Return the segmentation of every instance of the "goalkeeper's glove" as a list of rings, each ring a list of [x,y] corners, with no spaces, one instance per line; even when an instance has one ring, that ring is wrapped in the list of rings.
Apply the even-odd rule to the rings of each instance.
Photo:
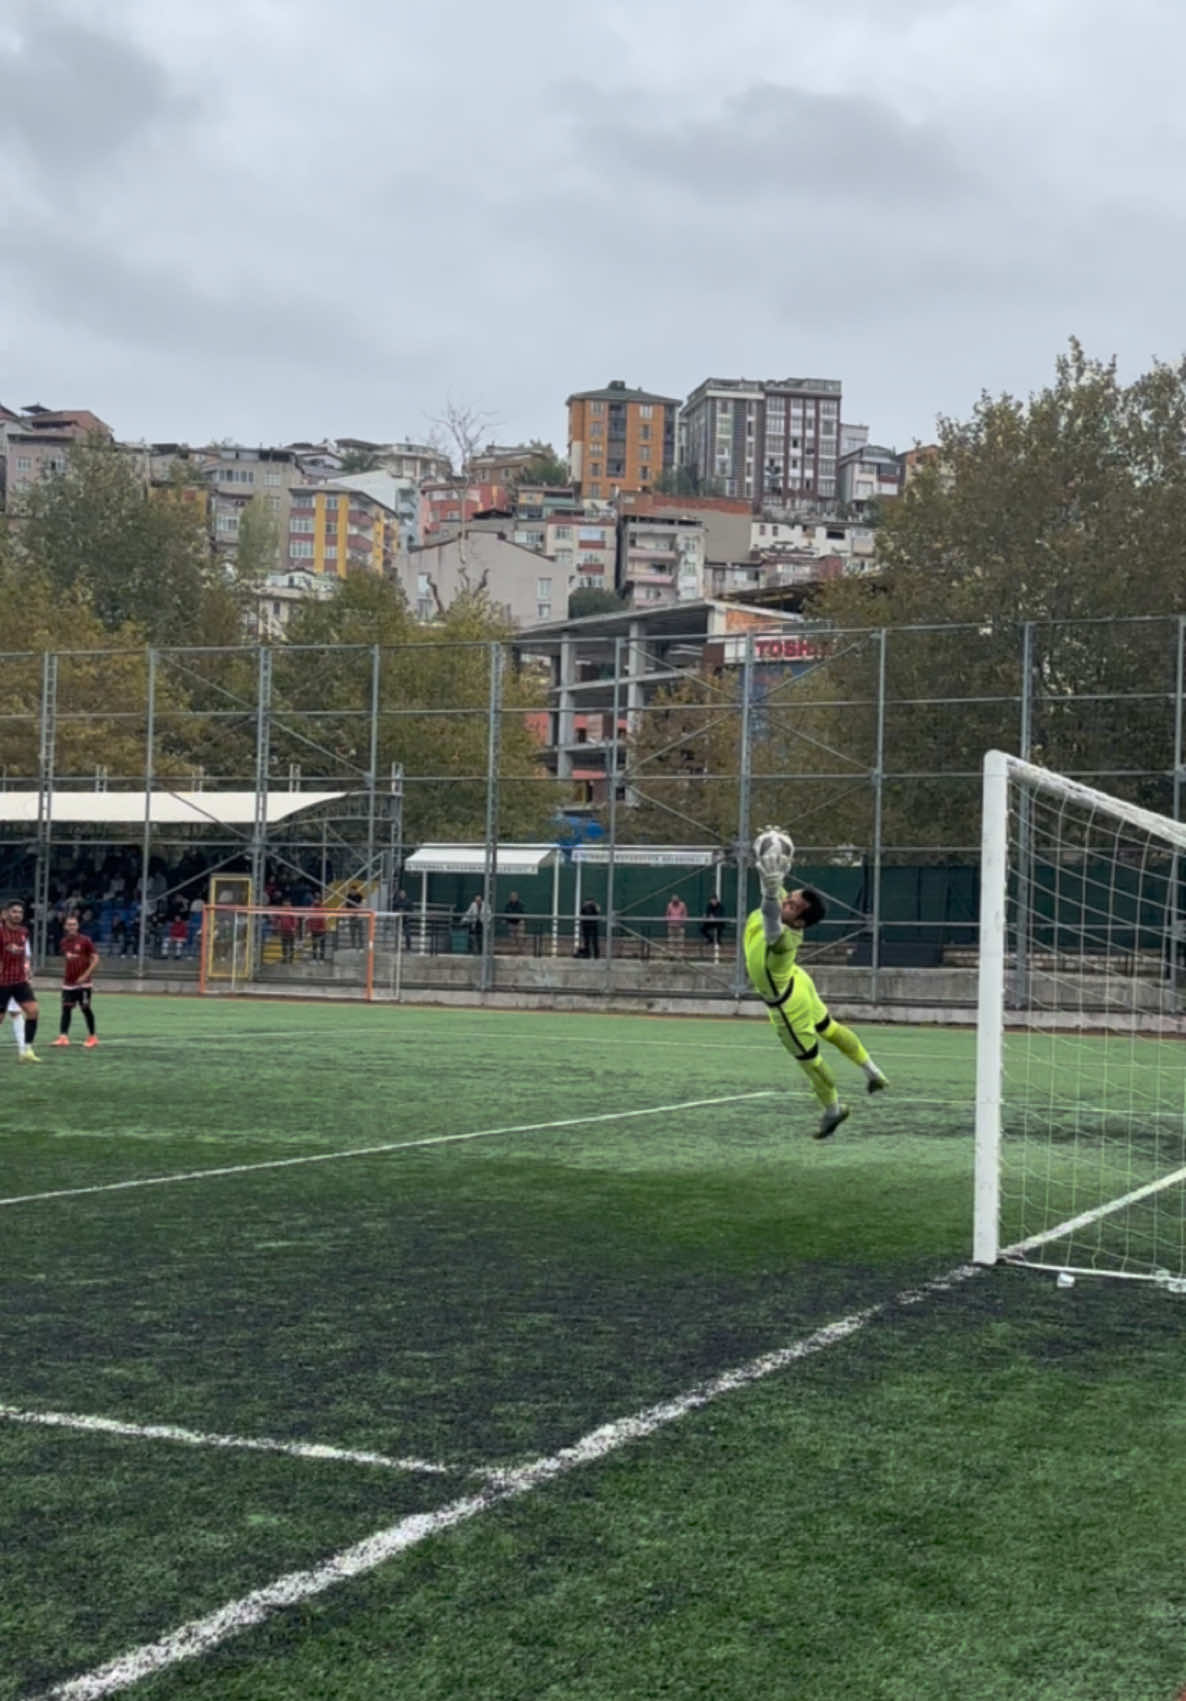
[[[776,897],[780,896],[794,859],[794,846],[790,836],[777,826],[769,825],[760,832],[754,844],[754,854],[762,891],[764,897]]]

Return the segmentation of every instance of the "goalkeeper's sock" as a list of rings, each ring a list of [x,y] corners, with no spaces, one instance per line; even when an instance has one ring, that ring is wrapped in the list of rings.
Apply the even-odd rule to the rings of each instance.
[[[820,1037],[836,1047],[855,1065],[865,1070],[868,1075],[871,1065],[871,1060],[868,1052],[856,1034],[852,1030],[830,1018],[827,1028],[820,1031]]]
[[[799,1065],[807,1077],[814,1093],[821,1105],[826,1110],[838,1104],[839,1096],[836,1081],[824,1059],[818,1053],[813,1057],[797,1059]]]

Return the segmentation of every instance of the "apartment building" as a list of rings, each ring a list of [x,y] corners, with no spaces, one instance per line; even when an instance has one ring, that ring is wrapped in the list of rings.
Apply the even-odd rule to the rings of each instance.
[[[614,380],[603,389],[574,393],[568,397],[568,456],[574,485],[581,498],[596,501],[612,499],[625,493],[650,490],[655,479],[675,466],[678,400],[627,387],[625,380]]]
[[[90,438],[112,439],[111,428],[90,410],[54,410],[35,405],[28,408],[16,410],[0,406],[0,495],[5,505],[19,507],[21,496],[45,478],[64,471],[72,445]]]
[[[502,532],[482,529],[470,531],[463,540],[457,537],[427,542],[398,556],[392,569],[416,618],[429,624],[465,590],[482,590],[511,627],[522,628],[541,622],[565,618],[573,579],[571,571],[513,542]]]
[[[343,578],[352,570],[391,572],[400,550],[400,516],[394,509],[359,490],[332,487],[296,486],[290,491],[291,507],[288,529],[287,562],[289,571]]]
[[[554,561],[558,570],[573,575],[574,588],[614,591],[615,587],[617,551],[617,526],[612,517],[593,511],[579,511],[570,513],[556,512],[546,519],[543,552]]]
[[[880,446],[867,444],[842,458],[839,465],[838,494],[841,504],[860,510],[875,502],[895,499],[901,492],[902,467],[896,451]]]
[[[718,379],[708,378],[688,396],[681,418],[682,462],[709,488],[718,487],[726,496],[746,498],[756,507],[768,501],[785,506],[835,498],[837,492],[842,386],[840,380],[803,378],[776,380]]]
[[[671,602],[689,602],[704,596],[706,553],[706,529],[701,519],[654,515],[623,518],[619,526],[618,589],[632,606],[644,607]]]

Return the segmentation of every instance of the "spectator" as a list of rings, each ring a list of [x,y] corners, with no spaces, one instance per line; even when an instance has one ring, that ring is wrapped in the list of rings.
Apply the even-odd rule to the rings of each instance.
[[[579,957],[598,959],[600,954],[600,909],[595,900],[590,897],[583,901],[580,910],[580,947],[578,953]]]
[[[174,959],[179,959],[184,955],[188,945],[188,919],[183,913],[177,913],[168,925],[168,938],[171,949],[171,954]]]
[[[666,909],[667,937],[668,945],[673,954],[682,954],[684,946],[685,930],[688,913],[686,903],[678,894],[673,894],[669,901]]]
[[[724,927],[724,907],[719,895],[715,894],[708,899],[705,911],[705,916],[700,929],[702,936],[711,947],[718,948],[722,942]]]
[[[324,961],[326,953],[326,920],[323,912],[318,910],[308,916],[307,929],[311,945],[310,954],[313,959]]]
[[[521,950],[524,931],[524,906],[517,892],[513,890],[509,895],[504,911],[509,939],[512,951],[516,953]]]
[[[281,943],[281,963],[291,964],[294,960],[297,925],[297,917],[291,909],[284,909],[278,917],[277,928]]]
[[[467,953],[480,953],[482,949],[484,927],[486,912],[483,896],[479,892],[472,900],[462,917],[462,921],[467,933]]]
[[[412,910],[412,903],[405,890],[401,887],[397,892],[392,906],[393,910],[402,920],[402,940],[405,950],[411,947],[411,937],[410,918]]]

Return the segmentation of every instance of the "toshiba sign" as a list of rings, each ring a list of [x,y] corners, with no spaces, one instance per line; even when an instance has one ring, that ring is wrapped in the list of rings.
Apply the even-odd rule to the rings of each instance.
[[[818,646],[806,637],[794,636],[755,636],[754,641],[754,654],[757,661],[778,661],[791,662],[817,659],[819,653]]]

